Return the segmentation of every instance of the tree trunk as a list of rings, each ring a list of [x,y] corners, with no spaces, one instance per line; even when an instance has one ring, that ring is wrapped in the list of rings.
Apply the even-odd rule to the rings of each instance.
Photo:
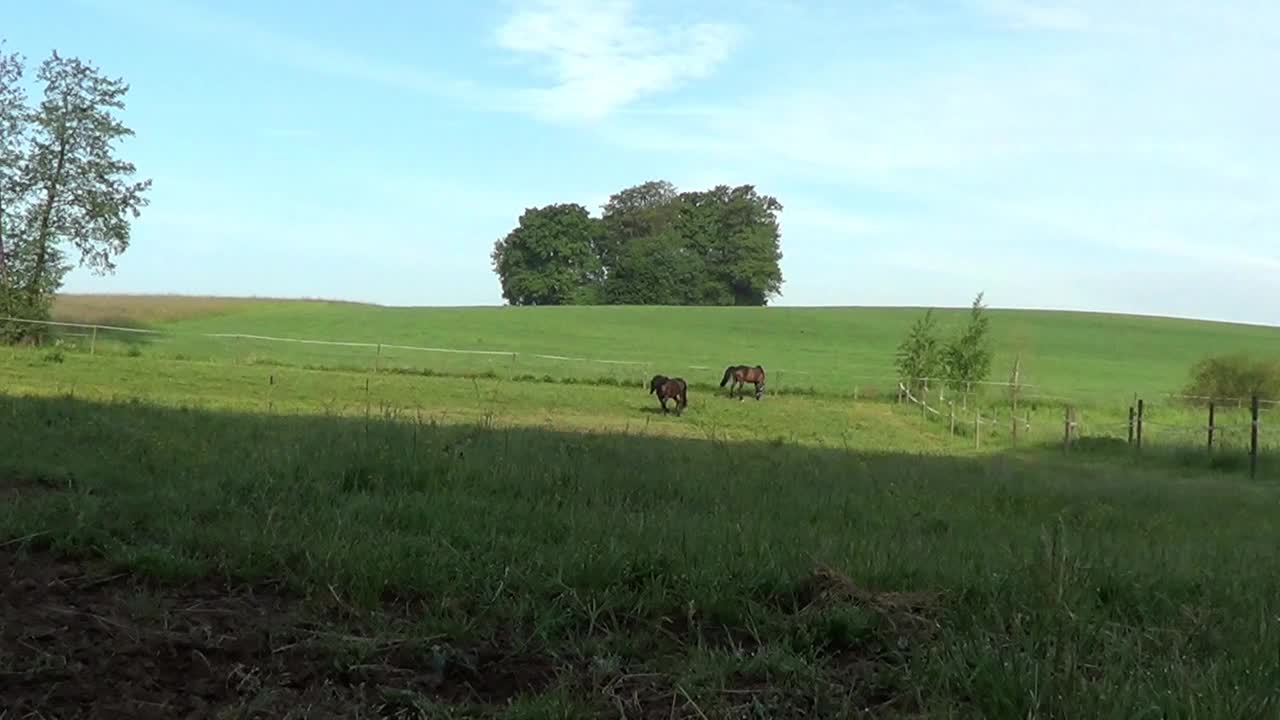
[[[31,277],[28,282],[27,291],[28,299],[31,307],[37,307],[39,298],[39,289],[48,259],[49,234],[53,211],[65,167],[66,141],[63,137],[59,144],[58,156],[54,171],[47,184],[45,204],[42,210],[39,228],[36,238],[36,255]]]
[[[8,261],[6,251],[4,228],[4,217],[3,190],[0,188],[0,293],[4,293],[8,287]]]

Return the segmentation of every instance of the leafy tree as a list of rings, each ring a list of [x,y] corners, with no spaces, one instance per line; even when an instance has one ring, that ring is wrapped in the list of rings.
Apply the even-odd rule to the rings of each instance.
[[[606,269],[606,301],[621,304],[708,305],[764,305],[782,287],[780,237],[776,215],[782,208],[776,199],[758,194],[750,184],[738,187],[718,186],[708,191],[676,193],[669,183],[654,181],[617,193],[605,207],[605,235],[602,262]],[[655,277],[657,272],[671,275],[671,282]]]
[[[22,314],[16,303],[11,280],[14,261],[14,240],[22,210],[18,203],[20,196],[18,171],[22,163],[25,136],[29,113],[25,93],[21,84],[24,70],[22,57],[16,53],[5,54],[0,41],[0,315],[13,316]]]
[[[606,274],[617,268],[628,244],[637,240],[658,236],[671,228],[675,212],[674,202],[678,194],[675,186],[666,181],[654,180],[622,190],[612,195],[602,209],[604,229],[599,238],[598,253]]]
[[[944,351],[944,363],[948,385],[957,392],[968,392],[973,384],[985,381],[990,375],[993,354],[990,346],[989,331],[989,319],[986,315],[983,303],[984,294],[980,292],[973,302],[968,323],[961,333],[949,342]]]
[[[148,202],[144,196],[152,181],[133,182],[134,165],[117,157],[115,143],[134,134],[113,113],[123,109],[128,87],[122,80],[105,77],[95,66],[75,58],[65,58],[55,52],[39,66],[35,77],[45,86],[39,107],[28,109],[20,86],[22,59],[12,55],[0,59],[0,153],[4,154],[0,184],[3,262],[0,268],[0,298],[11,311],[16,306],[32,318],[46,315],[54,294],[74,261],[100,275],[115,271],[115,259],[127,250],[130,240],[130,222]]]
[[[780,236],[776,215],[783,208],[775,198],[758,194],[753,186],[747,185],[732,188],[722,185],[705,192],[688,192],[680,195],[677,225],[687,251],[700,259],[704,270],[700,286],[692,300],[692,304],[762,306],[780,291],[782,286]]]
[[[583,206],[576,204],[557,204],[526,210],[519,219],[519,225],[504,238],[496,242],[491,256],[494,268],[500,279],[504,298],[512,305],[547,305],[580,304],[597,301],[602,268],[596,250],[601,229],[599,220],[591,217]]]
[[[902,384],[914,393],[922,391],[926,378],[937,377],[942,367],[942,347],[937,335],[937,324],[933,314],[933,309],[928,309],[925,314],[914,322],[907,335],[899,345],[895,362]]]
[[[617,266],[605,283],[605,303],[621,305],[690,305],[703,271],[700,262],[683,248],[673,228],[662,233],[636,238],[628,242],[617,257]]]

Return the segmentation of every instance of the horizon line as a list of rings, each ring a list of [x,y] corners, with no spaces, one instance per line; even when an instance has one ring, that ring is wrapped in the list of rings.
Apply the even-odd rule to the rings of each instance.
[[[54,297],[103,298],[177,298],[203,300],[322,303],[357,305],[396,310],[417,309],[498,309],[523,307],[504,304],[440,305],[398,305],[359,300],[304,296],[287,297],[264,295],[217,295],[168,292],[125,292],[103,293],[81,292],[58,292]],[[666,308],[671,309],[690,308],[792,310],[909,310],[922,311],[931,310],[963,311],[970,309],[970,305],[919,305],[831,304],[822,305],[715,306],[617,305],[559,305],[531,306],[544,309],[579,307],[614,308]],[[986,306],[987,310],[1009,312],[1039,312],[1201,322],[1273,329],[1280,329],[1280,325],[1198,316],[1147,313],[1115,310],[1092,310],[1039,306],[1012,307],[1002,306]]]

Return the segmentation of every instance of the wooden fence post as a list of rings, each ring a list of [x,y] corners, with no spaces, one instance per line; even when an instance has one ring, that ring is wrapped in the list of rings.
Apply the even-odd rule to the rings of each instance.
[[[1209,416],[1207,433],[1208,441],[1208,451],[1211,455],[1214,449],[1215,431],[1215,404],[1211,401],[1208,408]]]
[[[1138,400],[1136,435],[1136,445],[1138,450],[1141,450],[1143,445],[1143,434],[1144,418],[1145,402],[1143,398]]]
[[[375,358],[375,373],[380,372],[381,366],[382,344],[378,342],[377,346]]]
[[[1068,452],[1070,449],[1072,422],[1072,408],[1069,406],[1064,406],[1064,437],[1063,446],[1064,452]]]
[[[950,412],[950,432],[953,437],[955,435],[956,427],[956,422],[955,403],[953,399],[949,404]]]
[[[1251,400],[1251,429],[1250,452],[1250,470],[1251,478],[1256,479],[1258,459],[1259,431],[1260,407],[1259,396],[1255,394]]]
[[[1134,443],[1135,437],[1135,424],[1136,412],[1134,406],[1129,406],[1128,427],[1128,443],[1131,447]]]
[[[96,350],[96,340],[98,332],[98,327],[95,325],[92,329],[90,354],[95,356]]]
[[[975,436],[975,449],[980,449],[981,445],[981,413],[980,408],[975,408],[975,422],[974,426],[975,430],[974,434]]]

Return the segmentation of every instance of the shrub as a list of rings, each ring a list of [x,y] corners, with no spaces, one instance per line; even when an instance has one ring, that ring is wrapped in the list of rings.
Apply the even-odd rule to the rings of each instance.
[[[1206,357],[1192,368],[1190,382],[1186,389],[1186,394],[1200,398],[1223,400],[1250,397],[1255,394],[1265,399],[1280,399],[1280,360],[1254,357],[1242,353]]]

